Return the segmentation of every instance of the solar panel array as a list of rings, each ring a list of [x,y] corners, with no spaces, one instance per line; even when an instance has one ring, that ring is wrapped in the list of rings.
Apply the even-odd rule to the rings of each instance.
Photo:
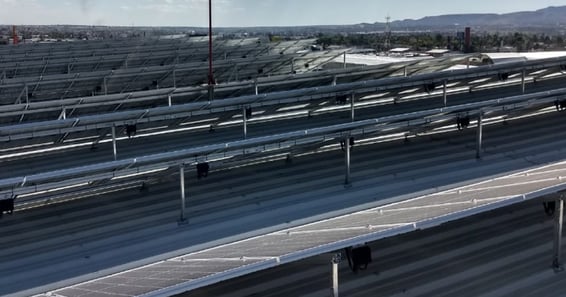
[[[208,44],[201,38],[177,41],[160,41],[155,43],[123,44],[104,43],[92,48],[82,49],[80,42],[75,49],[73,44],[40,48],[24,46],[0,52],[0,104],[26,103],[39,101],[108,94],[123,93],[169,87],[194,86],[207,83],[208,65]],[[283,41],[276,43],[263,42],[259,39],[244,39],[242,40],[216,40],[214,44],[215,76],[217,84],[280,74],[307,72],[342,53],[332,51],[304,51],[314,40]]]
[[[170,296],[201,287],[205,284],[212,283],[314,256],[400,234],[428,228],[471,215],[536,198],[566,189],[566,162],[558,162],[553,164],[475,184],[436,193],[311,224],[268,234],[194,253],[183,255],[139,268],[70,287],[54,291],[57,296],[83,296],[91,294],[102,296]]]
[[[112,44],[103,42],[7,48],[0,52],[0,111],[0,147],[4,155],[32,150],[41,155],[43,148],[60,148],[62,154],[80,144],[99,144],[117,131],[121,135],[127,125],[136,125],[150,137],[156,132],[168,132],[172,140],[178,128],[193,129],[195,134],[208,130],[245,126],[248,120],[271,128],[251,138],[236,136],[229,141],[217,142],[214,137],[179,150],[169,151],[166,143],[159,148],[166,152],[91,164],[76,162],[77,166],[53,166],[54,171],[10,176],[0,180],[0,200],[23,196],[17,203],[40,204],[60,194],[64,196],[74,191],[95,192],[102,185],[116,185],[144,180],[145,176],[154,177],[169,175],[181,164],[194,164],[205,161],[230,160],[254,161],[283,154],[314,151],[337,144],[346,137],[355,136],[357,141],[398,133],[415,133],[445,128],[461,115],[476,116],[481,109],[489,119],[513,114],[536,112],[553,106],[554,100],[566,97],[564,89],[555,90],[557,79],[562,78],[566,57],[454,71],[438,72],[468,60],[467,55],[375,66],[319,71],[323,65],[341,55],[343,51],[302,51],[314,41],[290,41],[266,44],[256,39],[215,40],[217,86],[212,101],[204,82],[207,72],[206,40],[194,39],[156,42],[137,41]],[[526,80],[533,84],[545,79],[553,83],[542,87],[542,92],[504,98],[468,98],[463,95],[461,101],[430,109],[426,99],[446,97],[449,91],[458,94],[493,88],[514,88],[514,92],[505,89],[505,94],[523,94]],[[217,263],[206,257],[218,273],[240,269],[242,256],[246,264],[264,267],[278,263],[285,252],[272,247],[269,252],[223,258]],[[290,239],[288,244],[302,250],[325,244],[316,237]],[[127,295],[144,286],[114,286],[113,282],[87,288],[101,292],[107,287]],[[206,278],[207,274],[177,277],[165,270],[171,281],[149,286],[154,290],[172,285],[171,280],[182,281]],[[345,234],[336,234],[333,242],[346,240]],[[173,272],[184,270],[174,261]],[[353,113],[365,110],[366,114],[356,117]],[[351,109],[351,117],[340,118]],[[523,92],[513,86],[523,84]],[[14,59],[9,61],[4,57],[13,55]],[[499,96],[495,89],[491,96]]]
[[[465,88],[471,90],[477,86],[488,85],[494,81],[501,81],[502,72],[509,79],[517,80],[517,75],[523,75],[522,81],[556,73],[565,63],[565,57],[533,62],[526,62],[440,73],[438,71],[467,60],[469,56],[453,56],[445,58],[358,68],[316,72],[300,75],[266,77],[249,82],[222,84],[217,87],[217,94],[233,98],[215,101],[201,101],[208,90],[197,87],[160,89],[151,91],[99,96],[62,100],[52,100],[3,106],[4,111],[2,119],[7,125],[0,127],[1,147],[9,154],[16,149],[22,151],[84,143],[96,144],[109,137],[112,127],[123,127],[127,125],[139,125],[142,129],[155,131],[174,129],[189,124],[197,127],[205,123],[211,130],[222,125],[240,126],[242,121],[233,119],[242,113],[242,108],[253,108],[262,115],[253,119],[255,123],[292,120],[296,117],[287,115],[287,110],[308,111],[308,117],[335,112],[339,113],[349,108],[354,110],[357,105],[366,108],[374,108],[382,105],[380,97],[376,100],[371,97],[381,93],[395,97],[394,104],[420,93],[432,95],[439,83],[444,82],[444,95],[451,88]],[[364,122],[359,119],[351,128],[339,125],[329,126],[324,129],[322,144],[340,137],[343,132],[362,129],[361,136],[383,130],[383,128],[372,128],[376,123],[388,125],[400,120],[395,116],[389,119],[386,113],[384,118],[371,117]],[[453,113],[447,118],[455,118],[458,112],[469,112],[482,106],[498,106],[508,101],[487,101],[478,105],[464,105],[453,110],[447,109],[433,110],[429,116]],[[298,145],[297,137],[302,138],[301,131],[295,137],[282,134],[283,138],[266,134],[261,143],[281,146],[281,142],[292,140],[294,145]],[[558,91],[520,97],[518,102],[536,99],[546,105],[562,92]],[[281,43],[269,47],[298,48],[311,44],[312,40]],[[347,100],[353,93],[356,97],[350,107],[327,108],[334,101]],[[228,42],[223,46],[247,44],[257,46],[257,41],[243,40]],[[405,111],[409,117],[420,116],[421,105]],[[196,155],[206,158],[216,150],[205,149]],[[196,102],[188,104],[171,104],[180,98]],[[247,87],[255,89],[252,95],[240,96]],[[315,50],[313,56],[328,58],[325,54]],[[58,52],[50,48],[48,58]],[[125,81],[116,85],[123,88],[128,85]],[[259,94],[260,84],[262,89],[267,94]],[[105,51],[104,46],[93,50]],[[96,77],[96,73],[84,74]],[[150,45],[160,48],[164,45]],[[272,138],[277,140],[264,142]],[[312,146],[308,140],[306,146]],[[416,126],[409,121],[411,127]]]

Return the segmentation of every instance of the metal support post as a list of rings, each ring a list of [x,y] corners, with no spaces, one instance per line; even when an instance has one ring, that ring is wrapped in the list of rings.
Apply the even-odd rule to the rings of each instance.
[[[208,93],[209,101],[213,101],[214,99],[214,85],[208,85]]]
[[[254,85],[255,95],[259,95],[259,93],[258,82],[257,77],[254,82]]]
[[[445,79],[443,82],[443,99],[444,105],[446,108],[447,104],[447,82]]]
[[[181,163],[179,172],[180,176],[180,181],[181,201],[181,209],[179,223],[183,223],[187,221],[186,214],[186,201],[185,182],[184,171],[185,167],[183,163],[182,165]]]
[[[521,81],[522,93],[524,94],[526,90],[526,71],[524,68],[522,71],[521,77]]]
[[[29,104],[29,88],[27,84],[25,86],[25,92],[26,104]]]
[[[293,56],[291,66],[291,73],[294,74],[295,74],[295,59]]]
[[[336,86],[337,84],[337,77],[335,74],[333,77],[332,86]]]
[[[114,160],[116,161],[117,159],[117,149],[116,132],[116,128],[114,124],[111,129],[112,137],[113,155]]]
[[[565,194],[560,193],[560,197],[556,202],[557,209],[555,213],[555,221],[554,244],[554,253],[552,266],[555,271],[558,272],[564,271],[564,267],[562,263],[562,236],[563,230],[564,208],[564,202]]]
[[[407,66],[404,66],[403,71],[404,78],[405,77],[409,76],[408,75],[408,71]]]
[[[332,258],[332,287],[333,297],[339,297],[339,264],[341,261],[341,254],[339,253]]]
[[[356,97],[354,93],[352,93],[351,98],[351,121],[354,122],[355,122],[355,99]]]
[[[212,33],[213,35],[212,26],[212,0],[209,0],[209,5],[208,9],[209,15],[209,47],[209,64],[208,85],[211,86],[215,84],[216,84],[214,77],[213,64],[213,38]],[[209,97],[212,102],[212,92],[209,88]]]
[[[242,109],[243,123],[243,135],[244,139],[247,139],[247,118],[246,109],[245,105]]]
[[[61,114],[61,119],[65,120],[66,118],[66,107],[63,107]]]
[[[350,141],[350,137],[345,138],[345,162],[346,168],[345,183],[345,187],[350,187],[351,185],[351,152]]]
[[[347,67],[347,54],[348,53],[344,52],[343,57],[343,68],[346,69]]]
[[[107,83],[107,79],[108,78],[104,77],[103,82],[104,94],[107,95],[108,93]]]
[[[480,110],[479,115],[478,113],[477,141],[477,148],[476,157],[477,159],[481,159],[482,155],[483,127],[483,111]]]
[[[170,93],[168,96],[168,106],[171,107],[172,105],[172,97]]]
[[[71,64],[68,64],[67,69],[67,74],[71,74]]]

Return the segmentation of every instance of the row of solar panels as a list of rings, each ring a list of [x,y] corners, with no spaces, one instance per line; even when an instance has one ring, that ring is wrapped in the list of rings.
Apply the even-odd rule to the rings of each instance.
[[[399,115],[395,115],[343,124],[290,132],[245,140],[215,144],[141,157],[60,170],[56,171],[0,180],[0,199],[11,199],[19,195],[26,195],[32,199],[35,194],[40,195],[77,187],[90,187],[98,182],[110,181],[116,179],[123,181],[145,175],[158,174],[163,171],[183,163],[190,164],[207,161],[221,160],[260,153],[278,154],[291,148],[306,146],[310,149],[336,143],[345,138],[350,137],[361,139],[373,137],[377,135],[401,133],[415,128],[429,130],[449,125],[463,112],[472,117],[481,112],[486,120],[491,117],[498,117],[522,110],[537,110],[552,106],[557,98],[565,98],[566,88],[554,91],[506,98],[422,111]]]
[[[526,62],[481,68],[433,73],[407,77],[399,77],[298,89],[290,91],[236,97],[222,100],[204,101],[168,106],[168,96],[205,96],[205,90],[185,89],[184,93],[174,93],[174,89],[166,92],[150,94],[146,97],[116,98],[108,97],[92,98],[97,100],[69,100],[70,106],[47,105],[26,105],[24,109],[3,109],[3,119],[11,124],[0,126],[0,139],[4,149],[30,145],[45,144],[52,146],[60,146],[66,143],[95,142],[105,138],[112,126],[123,127],[127,125],[137,125],[143,129],[150,129],[155,132],[178,128],[181,124],[185,128],[207,125],[212,129],[226,122],[233,122],[232,125],[242,125],[241,113],[243,108],[252,108],[255,113],[254,122],[285,120],[294,117],[288,117],[289,110],[307,116],[329,113],[339,114],[349,107],[333,107],[336,103],[340,104],[350,102],[349,97],[355,93],[354,108],[382,106],[385,98],[396,98],[388,101],[390,105],[405,100],[413,100],[416,95],[426,98],[431,93],[444,91],[434,91],[446,82],[446,93],[463,89],[467,92],[479,86],[503,87],[508,85],[500,80],[500,73],[507,73],[509,85],[521,80],[519,76],[525,73],[525,80],[533,81],[540,74],[553,75],[564,62],[560,58],[537,62]],[[160,101],[163,106],[150,108],[140,105]],[[29,118],[30,122],[24,124],[22,118]],[[235,85],[234,90],[241,90],[241,86]],[[17,125],[11,123],[18,120],[22,123]],[[54,120],[45,120],[46,116]],[[480,101],[485,99],[474,99]]]
[[[22,77],[77,73],[100,70],[113,70],[127,68],[134,68],[150,66],[181,64],[196,61],[208,61],[208,50],[204,47],[196,48],[186,47],[173,50],[161,51],[154,51],[148,49],[142,53],[112,53],[102,56],[93,56],[77,58],[64,58],[45,61],[31,61],[4,63],[0,66],[0,70],[6,79]],[[266,50],[264,46],[257,44],[246,46],[239,46],[225,49],[223,50],[229,51],[230,55],[221,53],[221,50],[215,49],[215,60],[239,57],[254,56]]]
[[[208,62],[201,61],[185,64],[134,68],[54,75],[34,77],[25,77],[5,80],[3,85],[0,85],[0,104],[6,104],[23,103],[107,94],[113,94],[156,89],[167,87],[195,86],[207,83],[208,69]],[[247,79],[250,80],[271,75],[308,72],[342,54],[342,51],[329,51],[325,52],[309,52],[296,54],[274,55],[269,55],[217,61],[214,67],[216,83],[222,83]]]
[[[565,190],[566,186],[562,177],[566,171],[566,163],[558,161],[545,166],[541,165],[519,172],[510,173],[491,180],[434,193],[325,220],[266,234],[204,250],[172,257],[76,285],[52,291],[58,296],[80,296],[94,292],[101,295],[118,295],[127,290],[130,295],[160,297],[181,294],[213,284],[320,255],[326,255],[330,266],[331,253],[346,249],[351,268],[357,273],[356,266],[366,267],[371,262],[371,251],[366,244],[382,239],[419,230],[424,230],[482,213],[550,195]],[[474,247],[478,249],[471,258],[485,256],[485,243],[459,249],[462,257],[466,257]],[[469,278],[461,277],[466,273],[474,275],[494,271],[492,267],[480,269],[474,266],[477,270],[455,273],[454,279],[469,282]],[[452,253],[446,252],[442,256],[431,258],[447,263],[461,262]],[[506,265],[516,266],[516,256],[492,257],[492,261],[505,261]],[[402,279],[390,283],[402,283],[411,278],[410,268],[397,269]],[[428,269],[419,272],[428,275],[436,267],[430,257],[420,261]],[[392,278],[388,272],[387,278],[367,277],[368,272],[357,279],[378,279],[382,285]],[[357,293],[373,286],[364,281],[358,282],[358,290],[349,290]],[[542,251],[525,248],[521,253],[540,257]],[[429,289],[428,293],[434,295],[441,290],[436,286],[428,284],[422,286]],[[538,275],[556,275],[549,270],[537,270]],[[322,285],[314,296],[324,296],[322,292],[327,293]],[[502,244],[512,241],[502,236],[497,238]],[[516,242],[515,249],[522,249],[524,242]],[[380,264],[389,268],[388,263],[381,258]],[[537,288],[545,287],[539,280]],[[408,254],[420,253],[411,249]],[[543,259],[550,258],[550,250],[547,254]],[[466,237],[460,230],[459,237]],[[500,248],[492,245],[491,249],[496,250]],[[257,283],[259,274],[253,278]],[[446,285],[442,290],[451,290]],[[477,291],[468,296],[477,296]],[[340,254],[333,259],[340,260]],[[486,286],[493,288],[493,282]],[[360,297],[379,293],[369,293]],[[49,297],[48,293],[40,297]],[[407,258],[406,254],[398,257]],[[295,266],[284,271],[291,271]],[[546,241],[552,240],[549,235]],[[128,285],[124,288],[125,279]],[[444,277],[449,275],[438,273]]]
[[[114,70],[118,69],[181,64],[208,60],[208,42],[191,42],[177,45],[144,46],[133,48],[111,48],[96,52],[89,52],[82,55],[70,52],[60,57],[53,57],[49,59],[35,60],[31,57],[22,57],[22,61],[16,58],[0,63],[0,75],[3,80],[14,78],[34,76],[42,76],[59,74],[80,73],[99,70]],[[273,54],[293,54],[307,47],[314,40],[290,41],[275,43],[262,43],[258,41],[247,40],[235,41],[218,40],[214,44],[214,60],[229,60]]]
[[[204,47],[208,47],[208,38],[200,37],[190,37],[192,38],[170,40],[164,39],[159,40],[153,39],[114,41],[86,41],[66,43],[30,44],[22,44],[16,47],[5,47],[0,50],[0,63],[20,62],[31,61],[53,61],[59,59],[74,59],[121,54],[143,54],[147,52],[173,52],[180,49],[191,49]],[[260,44],[276,49],[300,50],[312,44],[313,40],[294,40],[275,43],[269,43],[257,38],[233,39],[215,39],[214,45],[218,50],[228,49],[239,46],[248,46]]]
[[[115,49],[119,51],[125,49],[129,52],[137,51],[141,47],[153,47],[168,46],[173,48],[181,44],[196,42],[206,42],[209,37],[193,37],[186,39],[177,39],[163,40],[146,38],[142,39],[106,40],[93,40],[73,42],[41,43],[27,43],[12,47],[4,47],[0,49],[1,62],[11,61],[7,56],[12,56],[17,60],[28,60],[32,59],[47,60],[55,56],[65,57],[63,53],[77,52],[79,56],[92,56],[92,54],[109,52],[109,49]]]
[[[142,88],[146,90],[187,84],[190,80],[199,80],[200,84],[206,76],[206,63],[193,64],[173,67],[158,67],[135,69],[106,72],[101,71],[96,73],[55,76],[16,82],[10,85],[0,86],[0,93],[9,93],[11,97],[16,97],[16,103],[21,103],[12,110],[30,109],[30,104],[44,100],[40,97],[67,98],[80,97],[85,94],[99,94],[124,93],[123,98],[127,99],[144,97],[143,93],[138,94],[129,90]],[[328,85],[332,83],[340,83],[366,79],[376,79],[388,76],[402,74],[398,69],[405,66],[405,73],[409,75],[438,71],[463,62],[467,58],[460,56],[444,59],[427,60],[355,69],[358,73],[348,70],[347,76],[340,72],[315,75],[294,77],[284,76],[261,80],[258,85],[262,93],[281,91],[288,89],[293,89]],[[284,73],[289,72],[293,69],[304,69],[300,66],[304,60],[307,65],[310,61],[314,66],[321,60],[328,60],[326,55],[318,55],[318,61],[316,52],[314,60],[305,54],[302,61],[288,57],[271,61],[257,59],[253,64],[246,60],[240,61],[240,65],[251,66],[246,73],[235,65],[220,62],[217,66],[217,74],[221,79],[228,76],[228,80],[233,78],[242,79],[237,77],[239,73],[247,79],[252,79],[265,69],[255,63],[265,63],[264,66],[276,66],[268,64],[279,62],[279,68],[267,69],[268,73],[280,72]],[[251,82],[247,82],[251,87],[241,87],[241,85],[226,87],[220,85],[215,93],[214,99],[254,94],[254,87]],[[168,90],[164,92],[171,94],[181,102],[191,101],[210,98],[197,89],[196,96],[189,96]],[[159,106],[159,102],[148,101],[146,105],[137,105],[137,108]],[[222,89],[233,89],[233,92],[223,93]],[[92,100],[99,102],[97,96],[93,96]],[[87,98],[81,98],[80,101],[92,101]],[[297,65],[286,68],[288,63]],[[187,74],[191,74],[193,79],[187,78]],[[151,97],[156,93],[147,92]],[[166,97],[161,102],[166,102]],[[196,67],[200,70],[195,72]],[[26,117],[21,117],[21,121]]]
[[[156,107],[161,106],[175,105],[209,99],[207,87],[162,88],[154,90],[108,95],[104,95],[25,103],[0,106],[0,124],[6,125],[45,120],[58,119],[64,109],[73,112],[67,117],[77,117],[94,114]],[[366,80],[371,80],[402,75],[405,71],[409,75],[413,75],[434,72],[465,60],[468,56],[459,56],[454,58],[434,60],[412,61],[374,66],[327,70],[300,74],[302,75],[286,75],[267,77],[261,77],[257,79],[217,85],[214,91],[214,100],[232,98],[256,94],[256,89],[259,94],[272,93],[305,88],[321,87]]]
[[[101,195],[57,207],[31,211],[38,219],[52,221],[60,228],[55,228],[50,224],[52,235],[40,231],[44,256],[34,255],[51,261],[21,272],[11,278],[14,285],[30,278],[28,286],[4,286],[5,290],[24,294],[22,290],[67,279],[57,285],[24,292],[28,295],[46,291],[63,296],[76,296],[87,293],[141,294],[137,285],[123,285],[135,279],[143,279],[139,284],[150,289],[146,293],[157,288],[151,281],[167,286],[192,280],[202,285],[210,279],[205,276],[212,273],[216,279],[227,276],[217,272],[226,271],[233,278],[234,266],[249,265],[255,262],[256,256],[277,257],[284,254],[273,254],[288,245],[295,247],[306,242],[293,236],[315,230],[311,225],[295,229],[288,228],[376,207],[366,204],[354,210],[348,207],[391,197],[397,200],[419,197],[415,192],[476,178],[517,170],[541,161],[538,154],[560,158],[559,149],[564,142],[557,139],[556,132],[565,126],[557,127],[562,114],[555,113],[538,118],[514,121],[506,127],[495,125],[487,129],[489,157],[479,162],[475,161],[470,146],[475,131],[434,137],[437,141],[427,141],[428,137],[413,139],[406,146],[399,142],[354,148],[352,159],[354,186],[346,190],[340,183],[343,170],[341,154],[337,151],[305,156],[295,159],[292,164],[284,164],[283,160],[218,172],[214,170],[217,164],[211,164],[211,176],[205,180],[197,181],[193,176],[192,168],[187,166],[185,173],[187,185],[187,216],[190,226],[175,227],[172,223],[179,215],[179,168],[174,168],[160,185],[151,185],[140,194],[138,185],[133,185],[130,191],[108,195]],[[64,231],[72,232],[61,221],[59,214],[72,217],[73,223],[82,228],[81,234],[97,234],[101,232],[127,255],[137,248],[148,252],[144,256],[117,263],[116,249],[109,248],[108,240],[97,236],[84,238],[83,245],[91,247],[75,255],[64,250],[57,249],[55,254],[48,254],[53,248],[74,249],[74,237],[67,240]],[[102,266],[90,271],[83,271],[79,275],[91,274],[80,279],[73,278],[79,274],[65,275],[59,278],[49,272],[50,264],[66,262],[71,266],[82,267],[84,254],[100,263],[98,256],[109,252],[114,256]],[[33,230],[34,224],[26,221],[27,213],[17,214],[8,220],[13,226],[4,228],[9,244],[14,247],[11,267],[34,261],[18,254],[25,244],[38,246],[29,235],[29,242],[21,239],[22,243],[8,240],[12,230]],[[292,240],[272,240],[276,245],[251,244],[244,246],[237,244],[225,249],[203,250],[280,230]],[[369,211],[365,214],[375,221],[389,216],[398,224],[399,212],[405,209],[414,210],[415,203],[428,201],[423,198],[379,211]],[[309,233],[306,241],[312,242],[328,235],[332,237],[342,231],[322,227],[320,232]],[[209,229],[233,232],[212,243],[198,247],[198,243],[211,241],[217,238],[203,239],[201,235],[219,234]],[[358,230],[368,230],[383,224],[372,222],[360,224],[343,232],[356,235]],[[446,203],[432,204],[428,208],[418,210],[418,214],[428,214],[447,207]],[[258,229],[264,226],[274,226],[268,231],[263,230],[224,239],[230,235]],[[306,267],[315,263],[329,263],[331,255],[324,255],[317,261],[307,261]],[[357,221],[356,215],[338,221],[332,228],[341,228],[340,223]],[[319,295],[324,295],[327,282],[319,281],[316,286]],[[163,247],[163,241],[178,244],[165,250],[151,249],[157,246]],[[537,126],[538,134],[529,129],[529,141],[525,142],[525,127]],[[479,205],[489,201],[469,198],[467,205]],[[32,282],[47,274],[53,278],[40,284]],[[241,230],[241,226],[261,221],[263,225]],[[213,288],[193,293],[216,294],[220,291]],[[258,252],[258,247],[267,247],[268,255]],[[522,190],[513,180],[509,180],[514,190]],[[257,275],[249,281],[263,287],[264,282],[257,283]],[[186,239],[202,239],[197,243],[187,243]],[[337,209],[342,210],[314,217],[321,212],[329,212]],[[91,223],[94,217],[105,224]],[[325,275],[317,275],[316,280],[325,279]],[[297,279],[290,277],[287,286]],[[188,246],[195,247],[188,250],[178,251]],[[124,264],[142,258],[141,262]],[[114,270],[104,268],[122,265]],[[23,226],[13,220],[27,222]],[[90,219],[91,225],[80,222]],[[51,291],[72,285],[65,290]],[[77,287],[73,284],[89,281]],[[140,240],[132,243],[132,236]],[[402,220],[408,224],[417,221]],[[463,248],[461,253],[465,254],[469,251]],[[551,262],[548,257],[542,264]],[[175,250],[173,254],[161,254]],[[440,139],[451,140],[448,144]],[[169,228],[160,228],[161,223]],[[492,198],[501,198],[496,194]]]

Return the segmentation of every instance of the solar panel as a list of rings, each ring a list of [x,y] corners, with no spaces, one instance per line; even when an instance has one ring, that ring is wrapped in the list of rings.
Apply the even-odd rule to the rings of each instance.
[[[166,259],[155,263],[50,292],[67,297],[95,294],[111,295],[126,294],[150,296],[168,296],[181,293],[228,279],[356,245],[370,242],[399,234],[432,227],[451,221],[565,190],[566,186],[566,179],[559,178],[566,175],[566,162],[559,162],[544,166],[539,166],[526,171],[506,175],[486,181],[369,209],[354,213],[297,227],[271,233],[201,251]]]

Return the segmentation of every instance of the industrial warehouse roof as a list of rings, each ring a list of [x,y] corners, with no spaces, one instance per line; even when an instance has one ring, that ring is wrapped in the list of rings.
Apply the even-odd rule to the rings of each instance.
[[[294,228],[279,231],[202,251],[168,259],[149,265],[58,290],[42,296],[109,296],[169,296],[222,281],[228,279],[317,255],[407,232],[434,227],[443,223],[550,194],[566,189],[566,161],[561,161],[477,183],[378,207]]]

